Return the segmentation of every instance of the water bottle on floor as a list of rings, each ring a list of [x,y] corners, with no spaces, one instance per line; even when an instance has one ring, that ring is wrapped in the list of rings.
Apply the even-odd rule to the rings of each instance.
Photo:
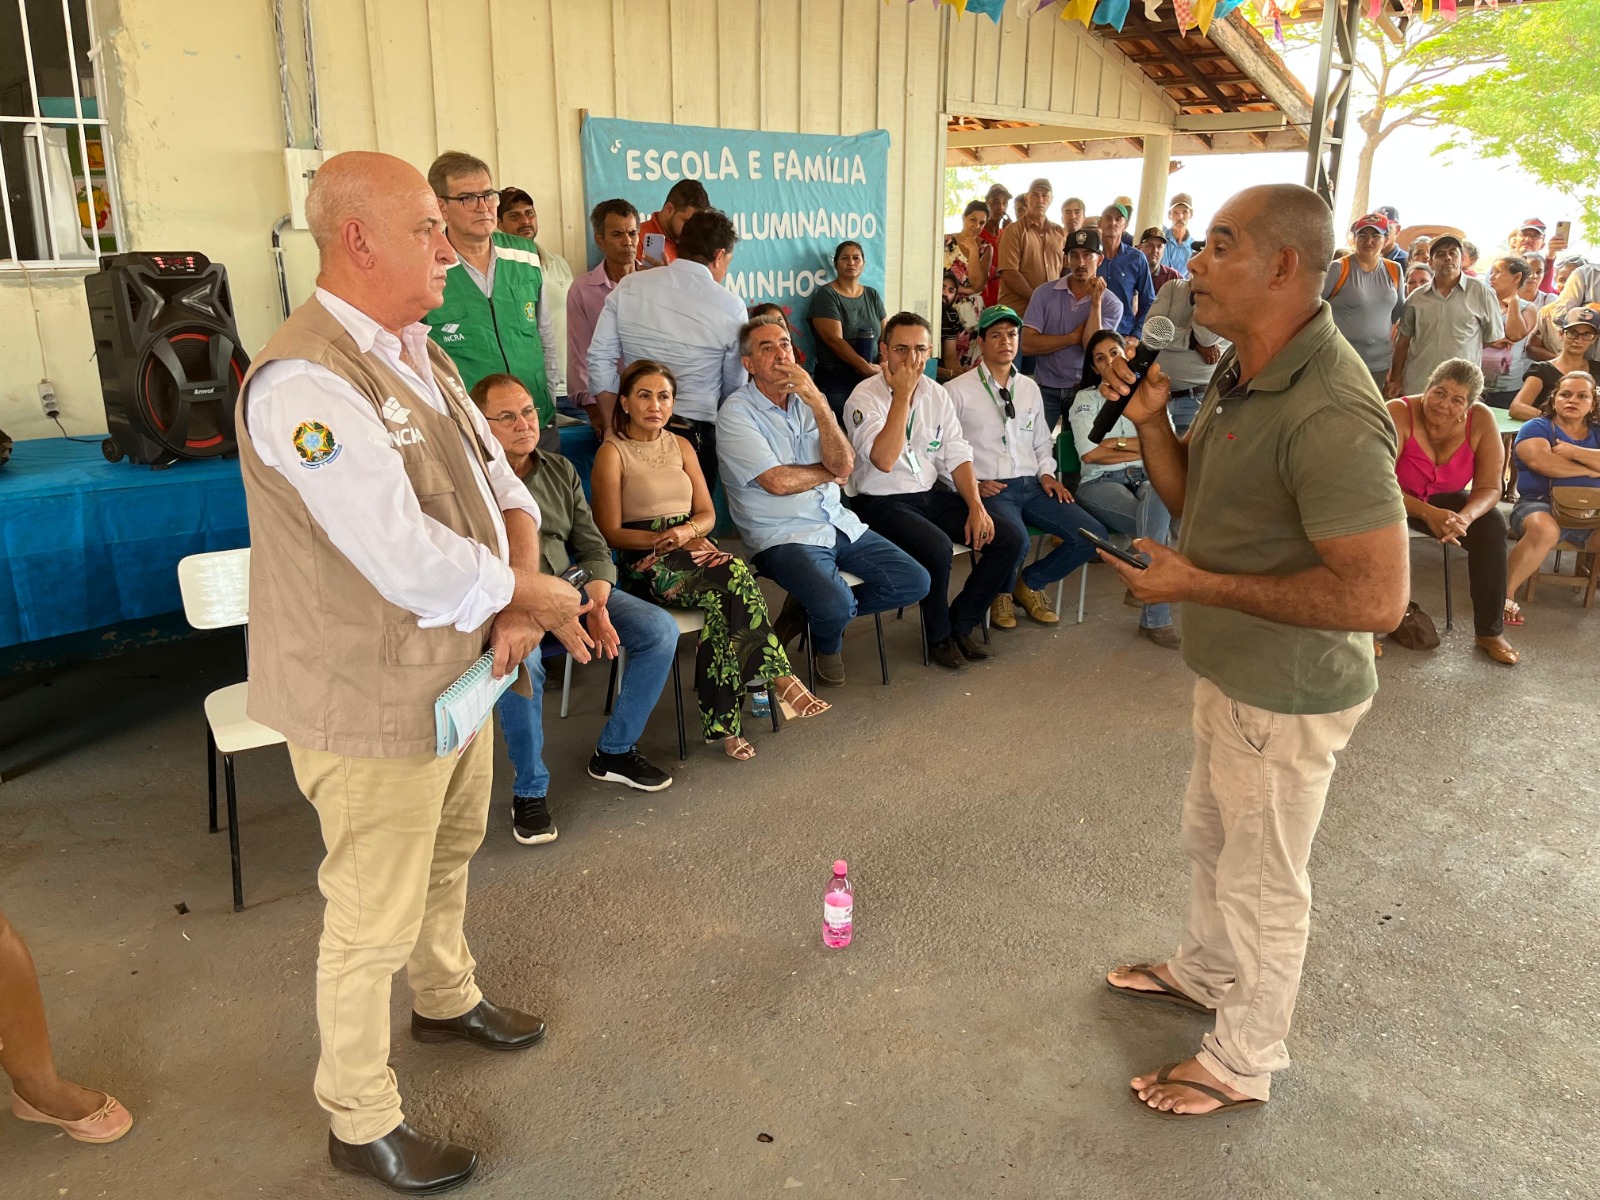
[[[825,891],[824,906],[823,939],[825,946],[832,948],[842,948],[850,944],[853,927],[853,887],[847,877],[847,861],[840,859],[833,863],[833,875]]]
[[[747,685],[747,696],[749,700],[749,710],[753,720],[769,720],[771,716],[771,700],[766,681],[762,679],[751,680]]]

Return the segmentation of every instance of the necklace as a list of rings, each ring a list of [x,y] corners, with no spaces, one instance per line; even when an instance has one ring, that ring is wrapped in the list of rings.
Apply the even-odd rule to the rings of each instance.
[[[664,431],[652,441],[630,438],[626,439],[639,447],[636,455],[642,463],[652,466],[667,466],[671,460],[671,446],[668,438],[673,436]]]

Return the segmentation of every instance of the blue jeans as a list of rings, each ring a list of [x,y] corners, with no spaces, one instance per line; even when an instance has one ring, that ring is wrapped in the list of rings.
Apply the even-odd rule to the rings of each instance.
[[[1170,537],[1171,515],[1141,467],[1113,469],[1080,485],[1076,494],[1080,504],[1101,519],[1105,526],[1118,533],[1149,539],[1166,544]],[[1143,605],[1140,624],[1148,628],[1156,628],[1171,624],[1171,612],[1169,603]]]
[[[1075,395],[1076,389],[1062,388],[1040,385],[1047,428],[1054,434],[1064,409],[1068,406]]]
[[[775,545],[753,555],[752,562],[805,608],[817,654],[840,654],[844,629],[852,618],[898,608],[921,601],[930,588],[930,574],[904,551],[870,529],[853,542],[837,529],[833,548],[794,544]],[[864,580],[855,591],[845,585],[838,572],[846,571]]]
[[[1017,561],[1021,582],[1037,591],[1065,577],[1097,556],[1096,550],[1076,532],[1081,526],[1102,539],[1108,535],[1100,521],[1076,503],[1062,502],[1047,494],[1037,478],[1027,476],[1003,481],[1006,489],[983,501],[997,526],[1003,522],[1014,527],[1022,546],[1022,558]],[[1062,544],[1050,553],[1023,569],[1029,546],[1028,525],[1062,538]],[[1018,576],[1014,570],[1011,587],[1015,588]]]
[[[669,673],[680,636],[676,622],[666,610],[613,588],[606,607],[628,659],[610,719],[603,728],[596,750],[609,754],[622,754],[634,748],[659,697]],[[513,794],[519,797],[547,796],[550,776],[542,757],[543,740],[542,715],[545,669],[541,653],[537,650],[524,662],[532,679],[532,697],[522,697],[508,690],[495,705],[514,770]]]
[[[1192,424],[1198,412],[1205,393],[1205,388],[1173,390],[1168,403],[1168,411],[1176,434],[1180,439],[1185,435]]]

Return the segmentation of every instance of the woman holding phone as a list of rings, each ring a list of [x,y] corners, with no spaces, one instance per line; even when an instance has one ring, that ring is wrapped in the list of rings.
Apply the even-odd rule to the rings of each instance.
[[[767,679],[787,719],[818,716],[832,707],[812,694],[797,678],[773,629],[763,595],[745,562],[717,548],[708,535],[717,519],[700,465],[688,441],[667,431],[677,381],[669,368],[647,359],[632,363],[621,377],[611,431],[596,456],[591,482],[596,523],[609,544],[619,551],[622,588],[666,608],[697,609],[706,615],[696,658],[695,683],[705,741],[722,738],[726,755],[741,762],[755,757],[755,748],[742,736],[740,706],[748,681]]]

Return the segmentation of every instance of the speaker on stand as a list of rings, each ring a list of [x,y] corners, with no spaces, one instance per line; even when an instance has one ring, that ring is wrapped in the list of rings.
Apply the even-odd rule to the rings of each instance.
[[[127,253],[101,257],[100,271],[86,278],[85,284],[110,437],[102,444],[105,457],[113,463],[124,459],[162,469],[180,460],[220,457],[236,453],[235,410],[249,359],[240,348],[226,270],[195,251],[168,253]]]

